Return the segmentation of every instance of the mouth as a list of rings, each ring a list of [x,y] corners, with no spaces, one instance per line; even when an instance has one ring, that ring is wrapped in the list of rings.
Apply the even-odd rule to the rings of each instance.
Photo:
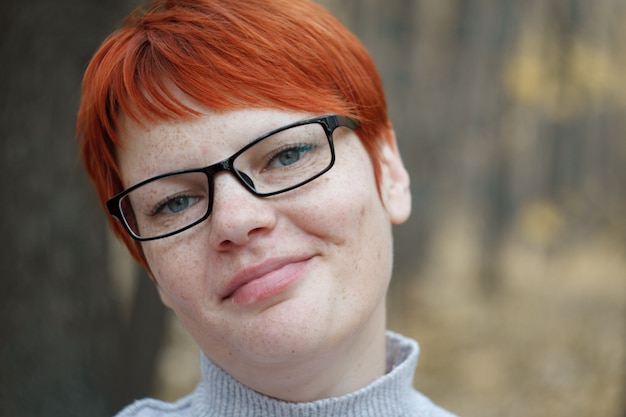
[[[222,294],[222,301],[230,301],[236,305],[251,305],[259,302],[281,293],[297,281],[306,271],[308,262],[310,258],[278,258],[271,259],[260,264],[243,270],[236,274],[229,282]]]

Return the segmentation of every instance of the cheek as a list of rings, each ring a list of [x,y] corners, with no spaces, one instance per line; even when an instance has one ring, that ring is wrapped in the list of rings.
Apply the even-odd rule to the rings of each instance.
[[[193,300],[193,295],[203,290],[199,287],[204,282],[195,275],[202,270],[198,262],[198,257],[192,256],[195,252],[184,243],[167,247],[161,244],[166,241],[156,241],[144,243],[144,252],[154,278],[158,286],[164,302],[170,307],[176,309],[181,305],[185,305]]]
[[[298,226],[308,234],[313,235],[322,240],[341,260],[342,266],[358,275],[368,276],[373,274],[373,269],[387,271],[391,262],[391,224],[380,200],[372,172],[368,170],[354,170],[339,170],[319,184],[320,191],[309,193],[316,196],[315,200],[300,205],[293,211],[298,219]],[[350,175],[350,173],[361,172],[360,176]]]
[[[373,170],[369,168],[369,157],[364,153],[363,155],[357,154],[352,158],[341,161],[327,175],[320,178],[314,190],[307,192],[306,197],[307,202],[298,208],[304,219],[304,223],[308,222],[311,226],[320,225],[332,235],[340,239],[357,239],[370,227],[374,226],[375,218],[381,214],[382,204],[379,198],[374,177]]]
[[[293,206],[289,217],[297,223],[297,227],[307,235],[314,236],[321,239],[326,244],[341,247],[348,245],[353,245],[362,228],[366,210],[363,199],[354,188],[348,192],[335,180],[320,181],[318,189],[323,191],[312,191],[302,200],[294,199],[294,201],[301,201],[301,203]]]

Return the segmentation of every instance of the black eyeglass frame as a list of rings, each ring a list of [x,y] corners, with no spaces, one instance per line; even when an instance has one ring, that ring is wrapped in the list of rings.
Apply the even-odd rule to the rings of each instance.
[[[168,237],[182,232],[206,220],[212,212],[214,189],[214,176],[224,170],[232,173],[245,188],[254,195],[260,197],[266,197],[287,192],[307,184],[330,170],[335,162],[335,155],[334,144],[332,135],[338,127],[346,127],[354,130],[359,126],[359,122],[351,117],[336,115],[326,115],[292,123],[273,130],[257,138],[226,159],[206,167],[173,171],[141,181],[109,199],[106,204],[109,214],[121,222],[125,229],[133,239],[140,241],[149,241]],[[319,173],[308,179],[287,188],[267,193],[259,193],[246,178],[246,174],[237,170],[234,165],[235,159],[247,150],[268,137],[291,128],[314,123],[320,124],[324,129],[331,151],[331,159],[329,165]],[[171,176],[196,172],[201,172],[207,176],[209,200],[206,213],[199,219],[180,229],[164,234],[151,237],[141,237],[134,232],[123,214],[121,204],[122,199],[133,191],[151,182]]]

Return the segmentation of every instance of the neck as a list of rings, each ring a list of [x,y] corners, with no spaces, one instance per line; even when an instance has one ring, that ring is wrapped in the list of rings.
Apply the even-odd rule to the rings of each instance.
[[[350,337],[336,345],[330,346],[323,352],[316,351],[307,361],[300,358],[296,361],[279,364],[242,364],[242,371],[232,375],[239,381],[250,388],[267,396],[289,402],[308,402],[321,399],[340,396],[357,390],[369,384],[385,373],[385,307],[383,302],[364,327],[359,329]]]
[[[386,347],[386,373],[372,383],[347,395],[324,398],[318,401],[296,402],[279,400],[271,398],[245,386],[203,356],[201,365],[202,373],[202,381],[192,395],[193,408],[205,416],[214,416],[235,415],[239,416],[266,415],[278,417],[311,417],[340,415],[346,417],[367,417],[421,415],[453,416],[447,414],[433,413],[434,409],[431,403],[413,389],[413,376],[418,354],[418,348],[416,343],[399,335],[389,332]],[[188,407],[190,403],[185,403],[184,407]]]

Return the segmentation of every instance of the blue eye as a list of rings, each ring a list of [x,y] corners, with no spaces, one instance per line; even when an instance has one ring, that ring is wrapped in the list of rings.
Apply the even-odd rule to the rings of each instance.
[[[298,162],[303,154],[316,148],[316,145],[311,143],[307,144],[299,144],[287,147],[278,151],[270,158],[270,162],[267,167],[279,167],[288,166]]]
[[[153,211],[153,215],[162,214],[175,214],[183,212],[198,201],[198,198],[193,197],[189,196],[181,195],[168,198],[163,202],[158,205]]]
[[[190,203],[190,199],[187,197],[177,197],[174,199],[169,201],[166,205],[167,209],[173,213],[177,213],[184,210],[189,207]]]

